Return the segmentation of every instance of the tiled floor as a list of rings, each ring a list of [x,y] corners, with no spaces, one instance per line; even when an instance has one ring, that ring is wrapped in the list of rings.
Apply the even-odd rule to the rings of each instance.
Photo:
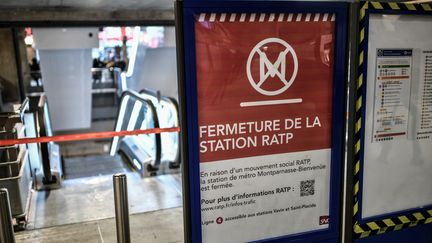
[[[66,179],[72,179],[86,177],[105,175],[111,175],[117,173],[125,173],[133,171],[128,165],[128,164],[122,161],[119,155],[114,156],[110,156],[107,154],[97,154],[99,155],[85,156],[65,158],[64,161],[64,171],[66,175]]]
[[[52,227],[42,229],[22,231],[16,234],[16,243],[40,243],[77,242],[87,242],[91,243],[95,242],[107,243],[116,242],[116,231],[114,218],[105,219],[81,223]],[[166,243],[175,242],[183,242],[183,237],[182,208],[169,209],[152,212],[130,215],[130,230],[132,242]]]
[[[181,178],[179,174],[142,178],[137,172],[133,172],[128,165],[121,160],[119,156],[111,157],[107,154],[107,142],[84,142],[63,145],[62,150],[64,157],[65,179],[60,189],[48,191],[33,191],[32,196],[27,229],[16,234],[16,242],[42,242],[46,243],[63,242],[116,242],[116,235],[112,175],[119,172],[127,174],[129,210],[130,215],[130,225],[132,242],[183,242],[182,191]]]
[[[62,187],[56,190],[34,192],[36,204],[34,208],[34,217],[29,219],[29,228],[43,228],[90,221],[114,217],[114,204],[112,180],[112,175],[104,175],[102,176],[96,176],[65,180]],[[128,193],[130,213],[133,214],[159,210],[164,209],[178,207],[182,205],[181,180],[179,175],[162,175],[157,177],[145,178],[141,178],[137,173],[132,172],[127,173],[128,179]]]

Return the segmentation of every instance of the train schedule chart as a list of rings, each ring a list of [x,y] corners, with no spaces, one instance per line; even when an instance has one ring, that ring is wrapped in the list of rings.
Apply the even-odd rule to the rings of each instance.
[[[412,50],[406,49],[377,49],[375,92],[374,114],[373,141],[384,141],[407,137],[408,129],[409,108],[410,98],[412,63]]]
[[[408,139],[410,121],[412,124],[414,136],[416,140],[430,139],[432,132],[432,50],[426,49],[377,49],[376,67],[374,113],[372,142],[395,140],[393,139]],[[413,81],[413,50],[417,58],[417,66],[414,72],[417,72],[416,79]],[[414,90],[413,87],[419,87]]]
[[[418,104],[419,110],[417,119],[416,130],[416,140],[430,139],[432,134],[432,47],[431,49],[421,50],[421,59],[420,78],[420,82],[418,91],[419,95]]]

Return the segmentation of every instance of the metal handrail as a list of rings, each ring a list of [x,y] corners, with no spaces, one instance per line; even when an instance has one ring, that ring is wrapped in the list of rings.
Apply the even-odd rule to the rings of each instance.
[[[21,167],[17,176],[6,177],[4,178],[0,178],[0,181],[12,181],[18,179],[22,177],[24,172],[24,167],[26,166],[21,166]],[[22,161],[26,161],[27,160],[29,155],[28,156],[28,151],[25,151],[23,156],[22,156],[20,160]]]
[[[6,188],[0,188],[0,242],[5,243],[15,243],[14,228],[13,230],[12,216],[10,203],[8,191]]]
[[[20,162],[20,160],[14,160],[16,161],[2,162],[0,163],[0,167],[4,167],[12,165],[19,164]]]
[[[118,109],[117,118],[115,125],[115,131],[121,129],[121,124],[119,128],[119,120],[123,121],[124,115],[121,118],[120,115],[122,113],[122,109],[126,109],[127,107],[122,105],[126,97],[132,97],[137,100],[147,105],[150,109],[153,122],[153,127],[158,129],[159,125],[159,121],[157,115],[156,109],[151,101],[144,98],[138,93],[134,91],[130,90],[126,90],[122,92],[120,100],[120,108]],[[156,169],[159,167],[161,160],[161,138],[160,134],[155,134],[156,153],[155,156],[154,164],[152,165],[152,169]],[[114,137],[112,141],[110,151],[110,155],[113,156],[117,151],[120,141],[119,137]]]

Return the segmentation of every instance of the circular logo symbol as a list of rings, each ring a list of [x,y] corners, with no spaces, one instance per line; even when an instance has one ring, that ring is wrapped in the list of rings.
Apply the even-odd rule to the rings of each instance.
[[[246,70],[247,76],[250,83],[255,90],[263,95],[272,96],[280,94],[287,90],[291,86],[295,79],[298,71],[298,61],[297,56],[294,50],[288,43],[281,39],[277,38],[268,38],[259,42],[251,51],[247,61]],[[283,48],[275,62],[271,62],[264,51],[267,45],[273,44],[274,43],[279,44],[283,46]],[[284,84],[280,89],[274,90],[267,90],[261,87],[270,77],[272,78],[276,77]],[[255,80],[253,76],[251,71],[252,61],[258,55],[260,65],[259,72],[259,80]],[[286,62],[288,58],[292,59],[293,66],[293,70],[291,74],[286,77]]]
[[[218,224],[222,224],[223,222],[223,218],[222,217],[218,217],[216,220],[217,225]]]

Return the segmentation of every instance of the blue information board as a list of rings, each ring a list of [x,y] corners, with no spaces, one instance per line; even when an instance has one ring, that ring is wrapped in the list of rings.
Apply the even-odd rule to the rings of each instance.
[[[341,193],[346,90],[346,53],[347,3],[328,2],[218,1],[186,1],[177,3],[177,18],[180,71],[180,101],[182,108],[183,157],[184,163],[185,224],[186,242],[245,242],[253,241],[292,242],[339,242],[340,227]]]

